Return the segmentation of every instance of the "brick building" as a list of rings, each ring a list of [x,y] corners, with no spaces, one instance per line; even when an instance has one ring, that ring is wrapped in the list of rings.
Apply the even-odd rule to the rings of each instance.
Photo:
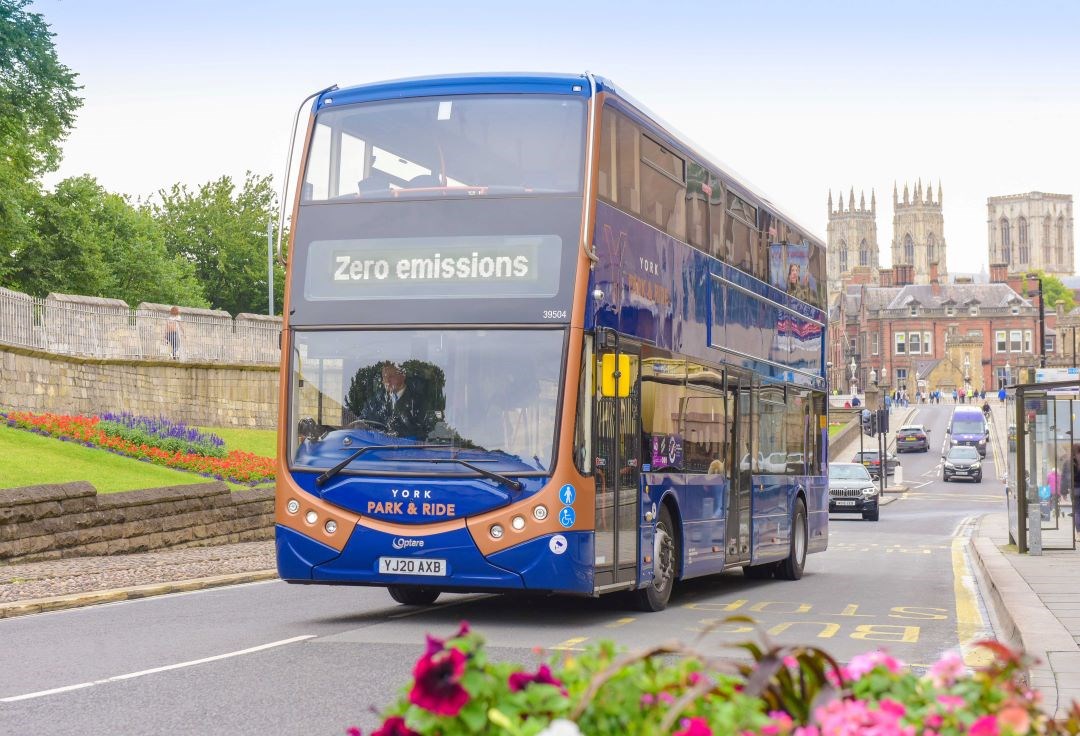
[[[932,266],[928,284],[912,284],[912,274],[903,266],[881,270],[881,286],[865,283],[848,283],[831,302],[828,351],[830,385],[843,393],[849,392],[853,383],[861,393],[870,383],[871,374],[889,391],[901,389],[913,398],[918,391],[966,389],[994,391],[1008,380],[1015,380],[1021,368],[1033,367],[1039,360],[1040,321],[1037,296],[1025,296],[1035,285],[1008,275],[1005,265],[991,266],[991,283],[942,283]],[[1048,311],[1044,316],[1047,362],[1054,365],[1056,311]],[[856,372],[852,382],[852,359]]]

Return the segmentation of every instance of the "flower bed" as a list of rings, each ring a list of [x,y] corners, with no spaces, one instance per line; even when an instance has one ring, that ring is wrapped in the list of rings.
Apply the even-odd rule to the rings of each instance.
[[[181,422],[173,422],[163,417],[156,418],[137,416],[124,412],[117,414],[107,412],[99,416],[98,428],[111,437],[119,437],[137,445],[146,445],[172,452],[180,452],[211,457],[224,458],[227,454],[222,439],[213,434],[205,434],[194,428],[190,428]]]
[[[225,452],[223,448],[219,457],[205,455],[183,449],[168,449],[143,442],[136,442],[126,436],[108,434],[102,426],[101,418],[95,417],[11,412],[0,416],[10,426],[61,439],[79,442],[90,447],[96,447],[137,459],[176,469],[191,471],[210,477],[231,482],[256,484],[274,479],[274,460],[238,450]]]
[[[750,664],[732,664],[673,643],[626,655],[607,642],[530,670],[514,664],[488,662],[481,638],[464,624],[447,642],[428,636],[426,650],[414,667],[412,681],[398,701],[385,711],[383,724],[369,736],[504,734],[515,736],[717,736],[735,734],[742,736],[1008,736],[1080,733],[1080,705],[1073,704],[1068,721],[1055,723],[1039,711],[1040,695],[1023,684],[1024,659],[998,643],[982,642],[995,656],[989,666],[968,672],[958,654],[948,653],[921,677],[881,651],[860,655],[843,667],[823,651],[814,647],[743,644],[755,660]],[[349,728],[350,736],[363,736],[358,728]]]

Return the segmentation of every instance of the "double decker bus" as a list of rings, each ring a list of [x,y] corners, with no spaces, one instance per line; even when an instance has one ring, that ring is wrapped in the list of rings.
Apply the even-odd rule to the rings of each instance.
[[[606,79],[586,75],[508,74],[422,78],[328,90],[313,96],[291,227],[282,361],[275,544],[280,578],[293,583],[384,586],[400,604],[429,605],[443,592],[552,592],[589,596],[627,590],[643,610],[663,610],[677,581],[740,567],[749,577],[801,578],[807,555],[827,547],[825,328],[825,246]]]

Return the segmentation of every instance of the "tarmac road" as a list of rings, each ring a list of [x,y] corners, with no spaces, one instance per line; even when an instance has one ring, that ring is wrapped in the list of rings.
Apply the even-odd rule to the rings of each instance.
[[[424,634],[450,635],[464,618],[488,639],[491,656],[534,666],[540,658],[532,648],[572,651],[604,638],[632,648],[675,638],[692,642],[706,627],[719,626],[698,645],[712,653],[756,634],[746,624],[717,624],[732,613],[750,616],[776,641],[818,644],[840,659],[881,646],[915,667],[926,667],[943,652],[986,636],[991,632],[962,545],[973,517],[1002,504],[1001,486],[991,461],[985,467],[983,483],[941,483],[939,447],[951,405],[920,407],[910,421],[931,427],[931,452],[901,455],[905,491],[890,496],[878,523],[856,516],[833,515],[828,552],[810,557],[802,581],[752,581],[735,572],[678,586],[668,610],[653,615],[636,612],[622,596],[595,600],[447,594],[432,608],[399,607],[380,589],[286,585],[276,580],[0,620],[5,666],[0,669],[0,733],[341,734],[350,724],[369,730],[379,722],[373,711],[395,699],[423,648]]]

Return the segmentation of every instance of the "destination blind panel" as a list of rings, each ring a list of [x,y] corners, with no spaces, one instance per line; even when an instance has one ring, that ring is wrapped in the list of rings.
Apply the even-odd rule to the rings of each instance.
[[[559,285],[562,238],[551,234],[516,236],[458,236],[329,240],[314,241],[309,248],[306,272],[305,299],[315,301],[416,298],[422,299],[552,297],[557,294]]]

